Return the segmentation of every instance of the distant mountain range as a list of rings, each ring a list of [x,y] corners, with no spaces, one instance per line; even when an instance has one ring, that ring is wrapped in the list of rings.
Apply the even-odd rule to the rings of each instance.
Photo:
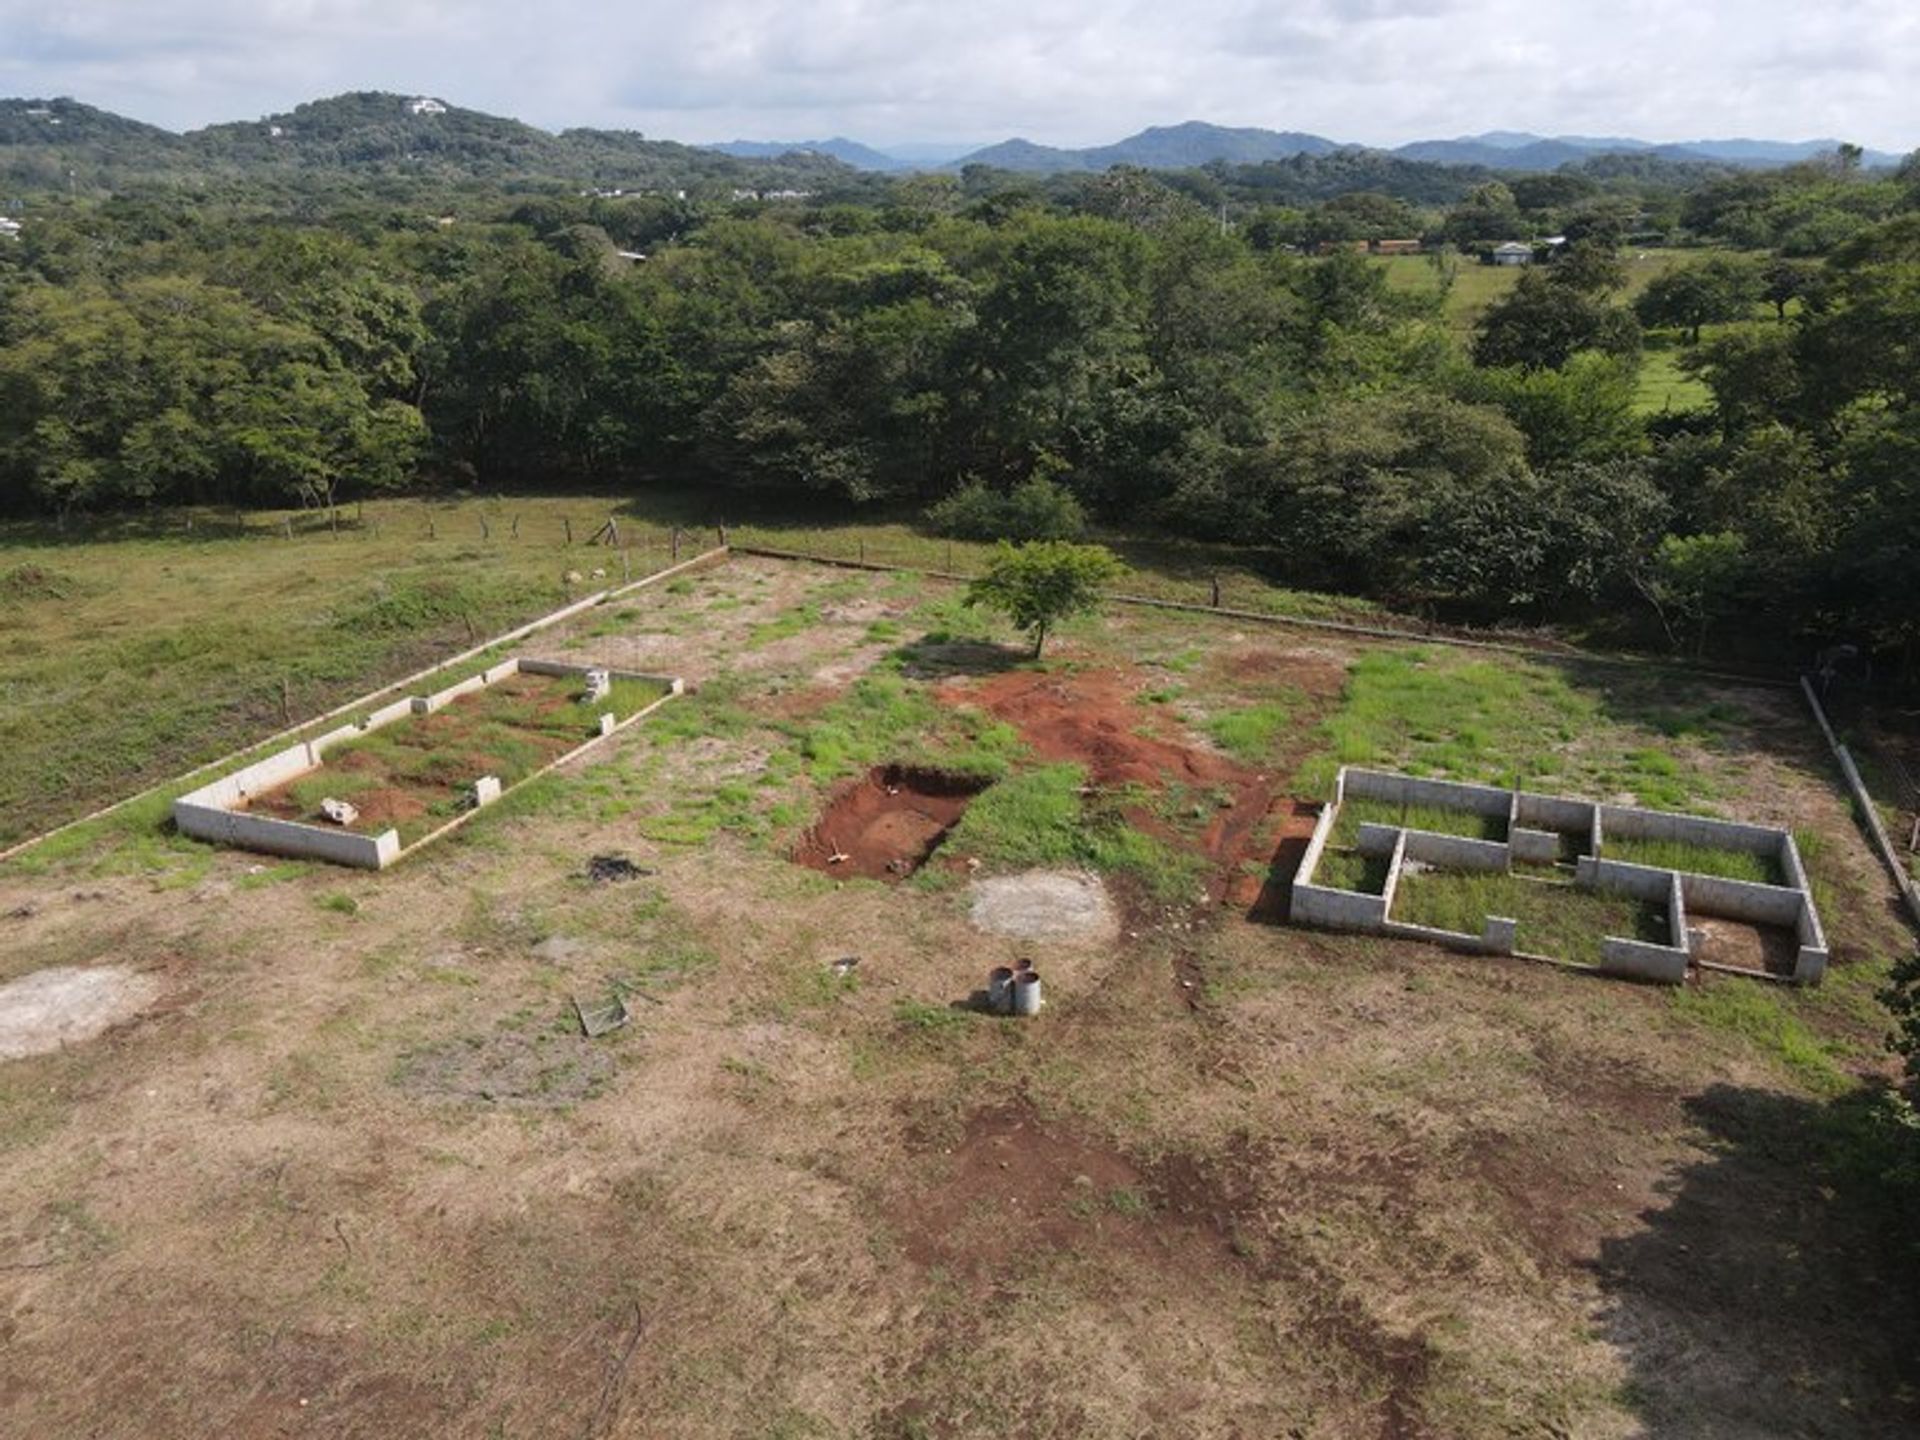
[[[650,138],[637,132],[580,128],[554,133],[515,120],[470,110],[427,95],[356,92],[305,103],[288,112],[175,133],[67,98],[0,100],[0,193],[80,184],[109,190],[151,178],[276,180],[292,176],[407,177],[454,181],[473,178],[547,178],[600,186],[667,188],[806,190],[859,180],[853,169],[828,155],[800,153],[769,159],[736,158],[701,147]]]
[[[81,186],[110,191],[145,180],[276,182],[296,176],[433,178],[438,180],[539,178],[603,188],[698,189],[703,195],[744,190],[815,193],[860,186],[870,174],[980,165],[1036,175],[1104,171],[1116,165],[1178,170],[1217,162],[1236,166],[1333,156],[1400,175],[1393,193],[1425,196],[1425,189],[1457,189],[1465,166],[1479,173],[1547,170],[1605,155],[1670,162],[1755,167],[1786,165],[1834,150],[1837,141],[1710,140],[1661,145],[1624,137],[1543,136],[1505,131],[1404,145],[1392,150],[1349,145],[1315,134],[1190,123],[1148,129],[1112,144],[1072,150],[1015,139],[958,154],[960,147],[917,142],[888,152],[844,137],[796,143],[742,140],[697,147],[625,131],[579,128],[553,132],[423,95],[357,92],[304,103],[289,112],[176,133],[70,99],[0,99],[0,194]],[[1867,152],[1867,165],[1897,164],[1895,155]]]
[[[1100,172],[1119,164],[1155,169],[1184,169],[1215,162],[1240,165],[1366,148],[1307,133],[1217,126],[1201,122],[1149,128],[1113,144],[1079,149],[1051,147],[1017,137],[944,162],[889,153],[845,139],[786,146],[773,142],[738,141],[714,148],[731,155],[770,158],[791,152],[829,154],[859,169],[890,171],[917,168],[961,168],[974,163],[1022,173]],[[1403,159],[1517,172],[1550,170],[1602,154],[1643,154],[1665,159],[1759,168],[1792,164],[1834,150],[1840,142],[1829,139],[1788,142],[1742,139],[1657,143],[1626,137],[1542,136],[1525,132],[1495,131],[1453,139],[1416,141],[1383,152]],[[1863,160],[1870,166],[1898,164],[1899,155],[1868,151]]]

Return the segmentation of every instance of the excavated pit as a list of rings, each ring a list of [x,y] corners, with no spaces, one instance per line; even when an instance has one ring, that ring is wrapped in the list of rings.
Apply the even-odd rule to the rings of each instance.
[[[895,881],[912,874],[931,858],[975,798],[988,784],[982,779],[930,769],[890,765],[873,768],[866,776],[836,791],[820,818],[789,857],[795,862],[839,878],[859,877]]]

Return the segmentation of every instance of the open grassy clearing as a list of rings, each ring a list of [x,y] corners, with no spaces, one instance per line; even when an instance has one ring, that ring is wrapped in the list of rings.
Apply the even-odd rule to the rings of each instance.
[[[1917,1418],[1905,1371],[1916,1317],[1881,1114],[1859,1080],[1887,1074],[1872,991],[1901,935],[1804,720],[1762,691],[1679,694],[1512,660],[1346,643],[1145,611],[1071,625],[1044,669],[930,583],[741,560],[555,638],[549,653],[687,675],[693,691],[574,766],[522,788],[415,862],[376,876],[131,845],[0,872],[0,978],[113,957],[162,980],[161,1004],[100,1040],[0,1066],[2,1263],[0,1326],[5,1434],[238,1433],[578,1436],[1432,1435],[1902,1434]],[[1715,978],[1682,995],[1409,946],[1247,922],[1247,907],[1154,896],[1085,823],[1113,813],[1202,870],[1264,868],[1289,842],[1240,823],[1239,784],[1303,797],[1343,746],[1355,760],[1503,780],[1502,769],[1659,788],[1803,832],[1839,956],[1827,987],[1808,994]],[[841,882],[786,858],[835,788],[879,761],[966,763],[998,783],[975,800],[938,883]],[[1032,860],[1093,867],[1123,910],[1118,940],[1026,942],[974,928],[971,878],[1013,875]],[[961,1009],[991,966],[1025,955],[1045,972],[1050,1010],[1020,1026]],[[1293,717],[1242,760],[1214,742],[1211,721],[1271,703]],[[581,1038],[572,1007],[623,994],[636,1019],[599,1041]],[[655,874],[590,885],[585,858],[616,851]]]
[[[1448,257],[1457,262],[1452,269],[1453,280],[1445,299],[1444,316],[1450,328],[1462,336],[1470,334],[1489,305],[1509,293],[1524,271],[1524,267],[1484,265],[1472,257]],[[1622,251],[1628,279],[1615,300],[1629,305],[1655,278],[1672,270],[1703,262],[1713,252],[1661,249]],[[1401,256],[1375,260],[1385,273],[1391,289],[1426,295],[1437,293],[1440,285],[1439,273],[1427,256]]]

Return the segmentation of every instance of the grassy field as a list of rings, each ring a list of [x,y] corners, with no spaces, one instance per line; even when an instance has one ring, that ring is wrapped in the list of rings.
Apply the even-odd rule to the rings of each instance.
[[[1680,336],[1658,331],[1647,337],[1637,378],[1636,405],[1641,414],[1650,415],[1701,408],[1711,399],[1705,384],[1679,370],[1677,362],[1683,348]],[[1482,314],[1513,287],[1522,271],[1520,267],[1485,266],[1465,259],[1458,266],[1443,309],[1447,324],[1464,341],[1469,339]],[[1707,252],[1659,249],[1626,252],[1627,283],[1614,299],[1628,305],[1658,276],[1704,259]],[[1440,285],[1438,274],[1427,258],[1407,256],[1380,260],[1392,288],[1410,293],[1434,294]]]
[[[153,991],[136,1017],[103,1035],[0,1064],[0,1434],[963,1437],[1118,1435],[1896,1435],[1920,1425],[1909,1369],[1917,1315],[1902,1141],[1875,992],[1904,937],[1807,721],[1786,697],[1137,609],[1067,625],[1043,667],[939,582],[742,558],[584,617],[541,648],[687,676],[689,693],[572,766],[519,788],[444,843],[376,875],[157,841],[159,815],[137,813],[31,865],[0,866],[0,986],[60,966],[128,965]],[[1806,993],[1715,975],[1677,992],[1269,922],[1263,897],[1340,760],[1650,799],[1792,826],[1803,841],[1837,959],[1825,987]],[[924,871],[905,883],[839,879],[788,858],[841,787],[892,761],[953,767],[992,781]],[[983,921],[985,883],[1029,884],[1031,866],[1096,880],[1112,912],[1065,931],[1047,906]],[[972,1008],[988,968],[1021,959],[1044,972],[1047,1010],[1017,1023]],[[1530,903],[1521,938],[1566,925],[1566,897],[1450,896],[1418,880],[1406,902],[1433,916]],[[630,1023],[589,1041],[576,1012],[620,1001]],[[612,853],[648,873],[599,885],[586,861]]]
[[[1510,291],[1523,271],[1523,267],[1483,265],[1464,257],[1453,271],[1453,282],[1447,294],[1444,314],[1450,327],[1463,338],[1470,334],[1487,307]],[[1628,280],[1615,299],[1629,305],[1657,276],[1704,259],[1707,252],[1654,249],[1623,252]],[[1390,287],[1404,292],[1431,295],[1439,289],[1440,277],[1429,259],[1423,256],[1403,256],[1380,259],[1375,262],[1384,269]]]
[[[254,513],[237,529],[232,514],[203,512],[62,535],[46,524],[0,526],[0,847],[266,736],[582,595],[664,567],[672,557],[672,530],[684,525],[683,555],[714,542],[721,514],[671,493],[617,498],[587,496],[378,501],[348,512],[338,535],[317,514]],[[1121,540],[1115,544],[1136,568],[1128,588],[1165,598],[1205,603],[1217,579],[1224,603],[1274,613],[1362,617],[1374,613],[1366,602],[1274,588],[1261,575],[1269,558],[1261,551]],[[928,568],[977,567],[991,547],[931,540],[900,523],[822,529],[803,518],[734,528],[733,540]],[[626,553],[584,543],[617,510]],[[792,633],[811,623],[798,613],[767,622]]]

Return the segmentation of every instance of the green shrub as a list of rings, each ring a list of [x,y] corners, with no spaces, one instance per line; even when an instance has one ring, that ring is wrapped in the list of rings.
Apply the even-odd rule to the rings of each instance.
[[[1005,539],[1017,541],[1076,539],[1085,532],[1086,518],[1081,504],[1069,491],[1046,479],[1034,477],[1007,493],[996,492],[977,480],[966,483],[926,511],[927,523],[936,533],[962,539],[986,541]]]

